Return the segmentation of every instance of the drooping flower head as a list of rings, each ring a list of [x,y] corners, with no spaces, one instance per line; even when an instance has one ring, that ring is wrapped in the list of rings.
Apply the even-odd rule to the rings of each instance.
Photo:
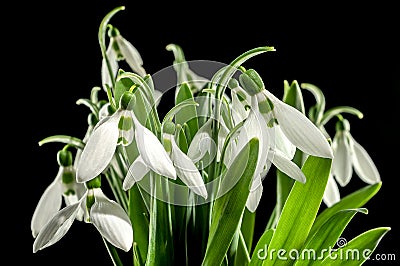
[[[75,204],[82,196],[85,190],[84,185],[76,182],[75,175],[75,170],[73,166],[73,159],[71,151],[64,149],[57,152],[57,159],[59,166],[59,170],[53,182],[45,190],[40,199],[34,212],[31,222],[31,227],[32,235],[36,237],[45,224],[59,211],[62,206],[63,197],[66,207]],[[76,218],[82,219],[81,214]]]

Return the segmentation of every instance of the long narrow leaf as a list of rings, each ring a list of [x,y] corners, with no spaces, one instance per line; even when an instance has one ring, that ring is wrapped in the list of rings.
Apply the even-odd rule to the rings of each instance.
[[[333,215],[337,212],[341,210],[348,209],[354,209],[363,207],[379,190],[381,187],[382,183],[376,183],[378,184],[369,185],[354,192],[343,198],[337,203],[329,208],[326,209],[319,214],[316,219],[312,227],[309,235],[311,236]]]
[[[362,265],[371,255],[383,237],[390,229],[389,227],[379,227],[367,231],[361,234],[354,238],[344,246],[331,253],[322,261],[322,265],[326,265],[333,266],[337,265],[356,266]]]
[[[237,180],[237,182],[231,189],[216,200],[214,206],[212,213],[212,218],[206,252],[202,265],[220,265],[224,259],[226,253],[233,238],[244,210],[249,192],[249,188],[252,177],[256,167],[258,155],[259,143],[258,139],[254,138],[249,141],[235,159],[232,165],[227,171],[221,183],[221,187],[225,188]]]
[[[303,184],[296,181],[285,204],[274,235],[271,241],[270,249],[274,250],[278,250],[282,249],[288,251],[292,249],[300,250],[304,244],[316,216],[320,205],[328,178],[331,166],[331,159],[309,156],[302,168],[302,170],[307,178],[307,182]],[[262,265],[292,265],[294,261],[289,258],[286,260],[279,260],[277,256],[269,256]]]
[[[184,107],[178,112],[177,112],[175,116],[175,120],[176,124],[180,124],[182,125],[185,123],[189,126],[190,135],[189,139],[192,139],[198,130],[198,124],[196,107],[192,105],[187,105],[189,106]],[[176,105],[180,103],[188,101],[190,102],[194,102],[192,91],[187,83],[182,83],[179,88],[178,92],[176,96]]]
[[[329,250],[329,248],[333,248],[344,230],[355,214],[359,212],[367,214],[367,209],[347,209],[338,212],[334,215],[325,223],[320,228],[307,242],[301,252],[301,256],[295,265],[298,266],[313,265],[318,264],[317,258],[323,254],[323,250]]]
[[[241,226],[241,232],[245,241],[246,246],[239,245],[239,247],[237,251],[235,261],[235,265],[244,265],[246,260],[246,253],[244,249],[242,248],[246,248],[249,253],[251,254],[252,245],[253,241],[254,231],[255,224],[256,214],[255,212],[251,212],[246,209],[244,210]]]
[[[258,241],[258,242],[253,252],[249,266],[261,266],[263,262],[263,260],[267,257],[268,247],[275,231],[275,229],[267,229],[263,234]]]

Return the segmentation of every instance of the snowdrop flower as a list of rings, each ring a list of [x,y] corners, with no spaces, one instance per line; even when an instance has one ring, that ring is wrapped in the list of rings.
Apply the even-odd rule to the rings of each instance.
[[[263,190],[262,183],[262,179],[266,174],[271,163],[275,165],[278,169],[297,181],[304,183],[306,178],[301,170],[296,164],[291,161],[295,155],[296,146],[306,154],[327,158],[333,158],[333,152],[327,140],[318,128],[305,116],[295,108],[281,101],[266,89],[260,76],[253,70],[248,70],[239,76],[240,83],[250,98],[252,109],[245,123],[244,127],[249,128],[251,133],[242,137],[247,141],[256,136],[260,141],[261,150],[267,151],[266,155],[259,151],[258,163],[252,183],[249,196],[246,205],[249,210],[254,212],[259,204]],[[264,125],[251,126],[245,124],[251,124],[251,123]]]
[[[68,231],[72,225],[76,217],[81,209],[87,208],[89,215],[87,222],[93,224],[102,236],[109,242],[116,247],[129,252],[133,242],[133,234],[131,222],[128,216],[121,206],[114,201],[107,198],[102,191],[100,187],[99,177],[88,183],[89,189],[79,201],[62,209],[53,216],[40,231],[35,240],[33,246],[33,252],[35,253],[58,242]]]
[[[174,179],[176,178],[176,171],[171,161],[162,144],[153,133],[138,121],[130,107],[134,101],[134,95],[130,92],[125,92],[121,98],[120,109],[116,111],[113,115],[106,117],[98,123],[94,129],[92,134],[88,140],[83,151],[78,165],[77,174],[77,178],[78,182],[86,182],[101,174],[109,165],[113,157],[118,144],[129,145],[135,137],[141,159],[146,166],[158,174]]]
[[[329,174],[329,175],[326,187],[324,192],[323,199],[324,203],[329,207],[340,201],[340,193],[336,182],[332,174]]]
[[[258,161],[253,178],[248,199],[246,203],[246,206],[249,211],[254,212],[258,206],[261,198],[263,189],[262,180],[266,175],[271,165],[272,164],[290,177],[300,182],[304,183],[306,179],[305,175],[297,165],[291,161],[292,157],[290,158],[276,146],[273,141],[276,138],[274,129],[267,126],[263,117],[260,112],[254,111],[258,103],[256,98],[253,98],[251,103],[252,107],[248,117],[244,123],[243,127],[237,138],[236,155],[244,147],[249,140],[255,137],[259,140],[259,145],[264,148],[259,149]]]
[[[139,75],[143,77],[146,75],[146,70],[142,67],[143,61],[139,53],[135,47],[131,43],[121,36],[118,29],[109,25],[111,27],[108,33],[109,33],[110,41],[106,53],[113,76],[113,79],[116,75],[118,70],[118,61],[125,60],[133,71]],[[102,83],[111,87],[112,85],[109,69],[105,59],[103,57],[102,64]]]
[[[73,166],[72,153],[69,151],[64,149],[58,152],[57,157],[59,165],[59,170],[54,180],[46,189],[41,197],[35,210],[31,222],[31,229],[33,237],[36,237],[46,223],[61,209],[62,203],[62,198],[64,198],[65,205],[68,206],[72,205],[78,202],[79,198],[83,195],[85,188],[83,184],[76,183],[75,178],[75,170]],[[82,219],[81,212],[77,217],[78,221]]]
[[[192,160],[178,146],[174,137],[175,125],[171,122],[166,122],[163,128],[164,132],[163,137],[165,148],[172,161],[176,171],[177,176],[181,179],[184,184],[195,193],[206,199],[208,195],[202,176]],[[148,173],[150,169],[143,160],[142,156],[140,156],[134,161],[129,170],[123,184],[124,191],[130,189],[135,183],[139,181]]]
[[[360,178],[360,179],[369,184],[374,184],[381,181],[379,172],[370,156],[367,152],[353,137],[350,132],[350,126],[349,121],[343,118],[336,123],[336,133],[333,139],[332,146],[334,154],[334,158],[332,162],[332,167],[331,174],[342,187],[346,186],[350,181],[353,174],[353,169]],[[329,206],[340,200],[338,189],[332,177],[332,181],[328,184],[324,196],[324,201]]]
[[[287,152],[286,156],[291,157],[294,155],[293,146],[310,155],[326,158],[333,158],[333,152],[326,138],[322,133],[308,118],[295,108],[281,101],[266,89],[262,80],[256,71],[249,69],[239,77],[240,83],[249,95],[256,98],[258,102],[258,108],[254,111],[260,113],[264,118],[267,125],[276,129],[276,144],[281,145],[280,149]]]

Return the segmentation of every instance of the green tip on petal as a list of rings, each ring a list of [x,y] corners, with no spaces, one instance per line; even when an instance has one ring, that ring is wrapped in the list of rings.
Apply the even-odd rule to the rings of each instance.
[[[57,154],[57,160],[59,165],[64,167],[71,166],[73,162],[73,160],[72,153],[70,151],[66,150],[62,149],[64,150],[60,150]]]
[[[87,182],[86,183],[86,187],[89,189],[93,189],[102,187],[101,186],[101,177],[100,175],[95,178]]]
[[[250,95],[254,95],[260,92],[264,89],[264,84],[261,78],[258,73],[254,70],[250,69],[245,72],[239,76],[239,81],[245,91],[246,90]]]

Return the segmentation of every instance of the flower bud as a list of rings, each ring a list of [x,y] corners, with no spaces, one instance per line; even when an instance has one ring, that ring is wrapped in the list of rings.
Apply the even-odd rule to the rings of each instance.
[[[57,154],[57,160],[59,165],[64,167],[71,166],[73,162],[73,160],[72,153],[70,151],[66,150],[62,149],[64,150],[60,150]]]
[[[249,69],[239,76],[239,81],[242,86],[244,90],[252,96],[255,95],[260,92],[265,88],[264,84],[261,78],[258,73],[254,70],[253,69]]]
[[[163,128],[164,133],[165,133],[173,135],[175,131],[175,124],[172,122],[168,121],[164,123]]]

